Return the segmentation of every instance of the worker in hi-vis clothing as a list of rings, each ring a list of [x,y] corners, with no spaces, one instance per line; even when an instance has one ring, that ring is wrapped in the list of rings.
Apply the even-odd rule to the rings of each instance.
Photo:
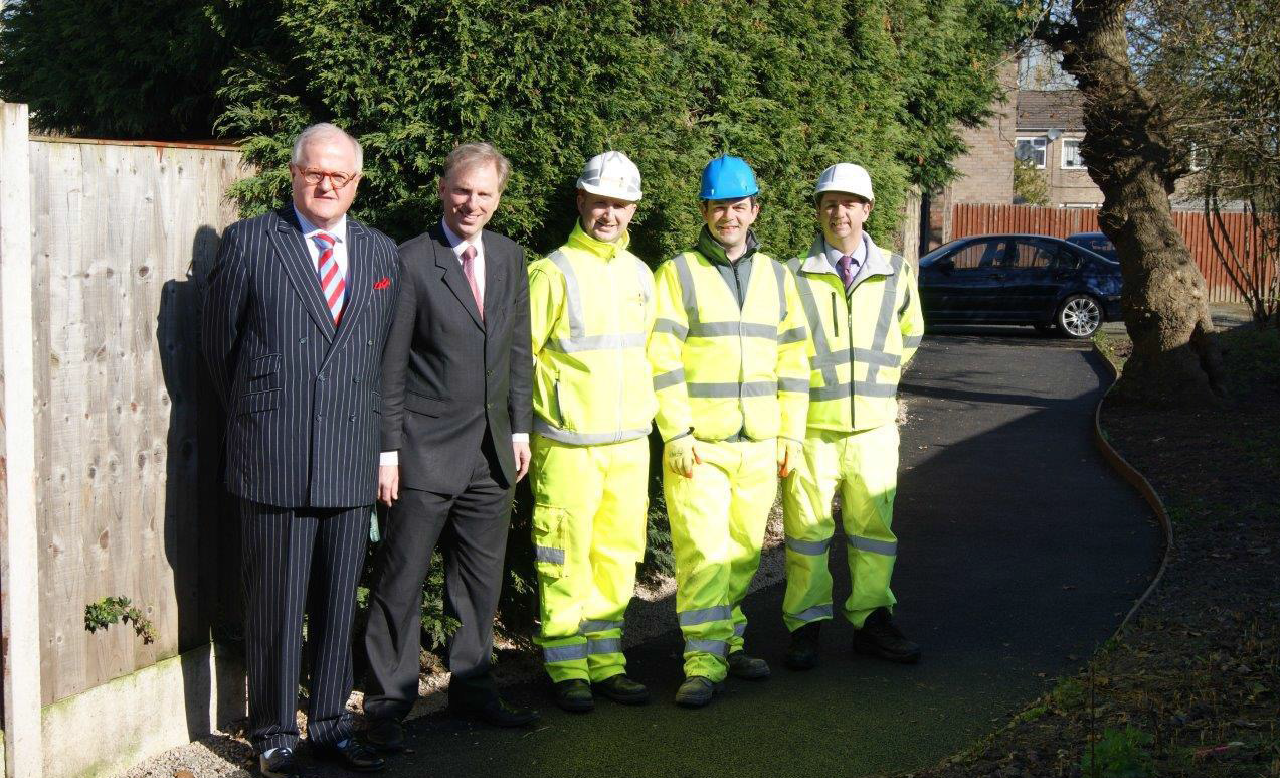
[[[678,704],[697,708],[709,703],[727,674],[754,680],[769,677],[768,663],[743,651],[746,619],[740,606],[759,563],[766,522],[777,492],[777,480],[800,460],[808,392],[807,333],[794,279],[786,267],[759,251],[751,226],[759,212],[755,175],[745,161],[726,155],[711,161],[703,171],[700,204],[705,223],[695,248],[666,261],[656,272],[658,316],[648,347],[658,399],[658,427],[664,442],[664,489],[671,525],[677,585],[676,606],[684,639],[684,680],[675,697]]]
[[[532,462],[533,532],[540,597],[540,628],[537,638],[559,707],[581,713],[594,709],[593,690],[623,704],[644,704],[650,699],[647,687],[628,678],[621,644],[624,613],[633,593],[636,566],[644,556],[647,533],[649,435],[657,406],[645,347],[657,313],[652,271],[628,250],[628,226],[641,195],[639,170],[624,154],[611,150],[588,160],[577,183],[577,220],[564,246],[529,267],[532,344],[534,362]]]
[[[919,345],[924,328],[915,275],[903,258],[875,245],[863,228],[875,202],[868,171],[853,163],[839,163],[822,171],[815,189],[815,203],[820,230],[806,258],[791,260],[809,330],[810,388],[804,454],[783,486],[787,586],[783,602],[784,622],[793,635],[784,662],[793,669],[809,669],[818,662],[820,623],[833,618],[833,584],[827,554],[834,538],[833,498],[838,488],[852,589],[843,606],[843,614],[854,626],[853,650],[904,664],[918,661],[921,650],[896,627],[891,616],[895,600],[889,584],[898,548],[891,524],[898,469],[897,391],[900,375]]]

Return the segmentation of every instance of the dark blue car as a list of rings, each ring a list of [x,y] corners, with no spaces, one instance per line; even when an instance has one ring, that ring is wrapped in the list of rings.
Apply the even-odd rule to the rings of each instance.
[[[1114,262],[1119,262],[1115,246],[1103,232],[1097,231],[1073,233],[1066,238],[1067,242],[1080,246]]]
[[[1119,264],[1064,240],[1036,234],[999,234],[966,237],[948,244],[921,258],[919,281],[921,301],[927,323],[1031,324],[1044,331],[1054,330],[1069,338],[1089,338],[1104,321],[1120,318],[1121,277]]]

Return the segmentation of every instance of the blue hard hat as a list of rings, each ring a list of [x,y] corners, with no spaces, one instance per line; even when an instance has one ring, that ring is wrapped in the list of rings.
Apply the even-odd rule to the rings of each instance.
[[[717,200],[734,199],[756,195],[759,191],[754,173],[749,165],[741,158],[729,155],[723,155],[710,161],[702,172],[700,200]]]

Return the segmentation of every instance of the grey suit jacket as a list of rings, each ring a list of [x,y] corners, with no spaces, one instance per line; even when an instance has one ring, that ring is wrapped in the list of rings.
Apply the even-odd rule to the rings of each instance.
[[[228,413],[226,434],[227,486],[234,495],[280,507],[353,507],[375,501],[379,436],[381,357],[399,286],[394,243],[387,236],[348,217],[348,282],[341,324],[336,328],[322,294],[317,273],[292,206],[232,224],[225,230],[206,294],[201,338],[216,390]]]
[[[467,488],[486,428],[492,436],[501,470],[492,474],[503,487],[515,486],[516,470],[510,438],[513,432],[529,432],[532,424],[531,395],[532,364],[527,272],[523,249],[507,238],[486,230],[483,234],[486,267],[483,321],[461,266],[438,224],[399,248],[401,286],[383,360],[382,450],[399,452],[400,482],[405,487],[445,494],[459,494]]]

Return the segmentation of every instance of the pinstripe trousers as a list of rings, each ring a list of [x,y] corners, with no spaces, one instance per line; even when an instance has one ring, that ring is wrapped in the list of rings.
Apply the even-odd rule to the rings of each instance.
[[[241,499],[241,511],[246,620],[245,649],[248,676],[249,740],[257,752],[279,747],[295,748],[298,738],[296,718],[302,655],[303,613],[308,613],[307,642],[311,660],[308,736],[311,743],[331,745],[352,736],[352,726],[346,704],[353,686],[351,647],[355,587],[364,559],[370,505],[356,508],[282,508]]]

